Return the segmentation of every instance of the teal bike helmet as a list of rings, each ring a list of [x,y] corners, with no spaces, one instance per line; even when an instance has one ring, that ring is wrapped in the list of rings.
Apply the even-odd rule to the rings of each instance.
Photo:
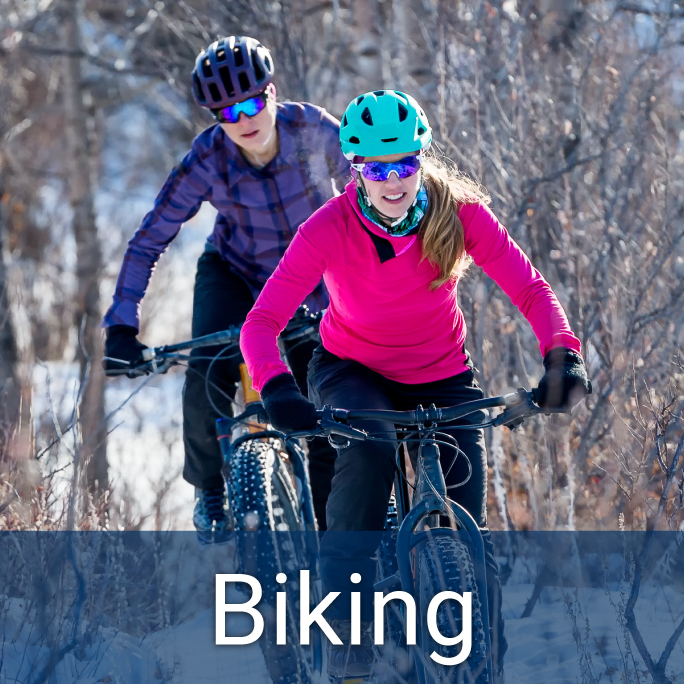
[[[403,92],[392,90],[378,90],[363,94],[352,100],[346,109],[340,127],[340,143],[344,156],[351,161],[356,156],[366,157],[426,151],[432,141],[432,130],[425,113],[416,100]]]

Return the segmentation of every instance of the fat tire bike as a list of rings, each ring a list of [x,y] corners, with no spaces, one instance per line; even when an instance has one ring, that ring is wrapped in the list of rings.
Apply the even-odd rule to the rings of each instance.
[[[542,409],[535,403],[535,392],[520,389],[514,393],[472,401],[446,408],[418,406],[414,411],[372,410],[347,410],[326,406],[318,412],[319,424],[314,431],[290,433],[289,438],[325,436],[336,446],[345,447],[353,440],[384,440],[349,425],[349,421],[370,420],[386,421],[411,432],[411,440],[419,443],[414,469],[416,476],[411,497],[405,460],[398,457],[394,494],[396,498],[396,536],[389,541],[386,534],[378,551],[381,579],[375,585],[375,591],[386,593],[400,589],[414,597],[416,604],[416,646],[408,649],[412,659],[410,674],[399,677],[378,672],[366,678],[344,678],[330,679],[335,684],[358,682],[416,682],[420,684],[470,683],[489,684],[495,681],[487,593],[485,555],[482,532],[473,518],[461,505],[449,499],[440,460],[440,445],[453,447],[453,438],[438,429],[483,409],[504,408],[500,414],[479,424],[459,424],[459,430],[504,426],[515,429],[527,418],[538,414],[571,413],[564,409]],[[463,613],[461,604],[451,600],[440,603],[434,618],[442,638],[439,643],[432,636],[427,624],[428,606],[435,595],[447,591],[471,594],[472,637],[470,654],[464,663],[449,666],[434,661],[430,654],[452,659],[460,654],[461,645],[445,643],[462,635]],[[385,609],[385,634],[396,634],[397,614],[402,618],[401,631],[405,634],[406,609],[402,601],[400,611]],[[392,527],[393,498],[390,502],[387,530]]]
[[[239,415],[217,419],[217,436],[223,456],[223,474],[227,489],[233,529],[237,531],[238,572],[260,578],[263,592],[262,603],[276,608],[276,591],[284,589],[274,583],[276,575],[283,572],[289,579],[284,588],[287,594],[287,645],[277,645],[275,619],[266,618],[261,646],[273,684],[310,684],[313,671],[321,671],[322,649],[320,635],[314,631],[311,648],[304,652],[299,644],[298,623],[292,618],[299,613],[299,569],[309,569],[312,604],[320,600],[317,529],[308,474],[307,458],[298,440],[288,440],[269,426],[258,393],[253,390],[246,366],[242,362],[235,404]],[[239,354],[240,325],[223,331],[174,344],[144,349],[139,360],[119,370],[107,370],[107,376],[126,375],[130,377],[164,373],[173,366],[187,363],[191,357],[184,353],[198,348],[220,346],[225,347],[213,360]],[[316,337],[322,313],[311,314],[303,305],[281,335],[280,340],[293,346]],[[209,400],[211,389],[221,392],[210,380],[211,364],[205,378]]]

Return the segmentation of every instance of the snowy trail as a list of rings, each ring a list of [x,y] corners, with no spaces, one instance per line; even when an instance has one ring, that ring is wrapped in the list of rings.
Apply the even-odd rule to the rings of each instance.
[[[523,619],[518,618],[533,590],[533,585],[504,586],[504,601],[505,631],[509,646],[506,656],[506,681],[524,684],[566,684],[588,681],[623,682],[623,657],[627,650],[627,642],[618,624],[613,606],[621,601],[620,593],[616,591],[607,594],[604,590],[584,588],[578,590],[576,604],[574,588],[549,587],[544,590],[530,617]],[[667,587],[651,585],[643,588],[635,610],[637,623],[647,647],[657,661],[667,641],[684,615],[684,596]],[[684,640],[680,640],[669,660],[668,673],[672,682],[684,682]],[[651,681],[631,639],[629,643],[638,664],[636,668],[643,677],[642,681]],[[573,624],[566,601],[579,613],[577,619],[579,646],[573,635]],[[583,670],[591,672],[595,680],[583,675]]]
[[[572,589],[547,586],[529,618],[518,618],[534,588],[531,583],[504,586],[505,631],[509,646],[506,656],[506,684],[575,684],[579,682],[624,683],[624,656],[632,649],[640,682],[650,682],[646,670],[632,643],[628,643],[617,622],[614,608],[621,600],[620,592],[586,588]],[[49,684],[93,684],[101,682],[116,684],[195,684],[269,684],[264,658],[257,643],[242,647],[214,646],[214,609],[205,609],[176,625],[157,632],[141,640],[110,630],[102,630],[92,644],[76,656],[74,652],[66,654],[55,670]],[[30,675],[48,655],[47,649],[38,645],[24,606],[16,599],[9,599],[9,605],[1,613],[4,617],[0,640],[4,644],[0,658],[0,683],[31,682]],[[684,595],[668,587],[645,585],[642,590],[636,613],[641,632],[651,653],[657,660],[665,643],[684,614]],[[672,683],[684,683],[684,642],[680,642],[672,652],[667,673]],[[242,623],[233,623],[236,630],[251,631],[251,619],[244,617]],[[577,631],[574,637],[568,602],[577,615]],[[235,603],[245,599],[235,597]],[[637,682],[633,674],[629,681]]]
[[[208,610],[201,613],[189,621],[158,634],[151,640],[156,654],[160,661],[166,664],[166,669],[173,673],[172,684],[182,684],[194,682],[198,684],[213,684],[221,682],[227,684],[270,684],[263,656],[258,643],[240,647],[218,647],[213,645],[215,634],[215,622],[214,611]]]

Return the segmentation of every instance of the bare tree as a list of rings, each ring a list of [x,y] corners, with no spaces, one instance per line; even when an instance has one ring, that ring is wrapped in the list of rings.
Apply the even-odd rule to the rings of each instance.
[[[72,224],[77,249],[77,298],[75,310],[75,321],[79,332],[78,359],[84,389],[79,406],[82,446],[81,457],[86,465],[86,475],[90,491],[94,493],[105,491],[108,486],[108,468],[106,450],[106,431],[104,397],[104,375],[101,363],[103,352],[100,326],[101,316],[99,283],[102,271],[101,247],[97,229],[94,205],[94,169],[92,145],[88,138],[89,116],[84,98],[82,67],[82,42],[80,28],[82,5],[81,0],[62,0],[61,18],[64,49],[72,54],[64,56],[63,90],[69,175],[69,192],[73,215]]]
[[[19,460],[30,457],[30,433],[31,427],[29,423],[31,388],[19,372],[20,360],[13,310],[11,279],[9,271],[8,246],[9,236],[7,213],[12,206],[5,178],[11,166],[7,161],[6,141],[10,138],[13,125],[11,112],[12,90],[16,85],[16,59],[9,58],[0,67],[0,256],[0,475],[7,469],[15,468]]]
[[[21,383],[17,370],[19,358],[11,307],[9,280],[5,254],[6,230],[3,214],[3,205],[0,203],[0,405],[3,409],[0,413],[0,458],[4,455],[8,455],[12,440],[13,432],[19,428],[18,423],[21,418]],[[3,193],[2,174],[0,176],[0,197]]]
[[[494,526],[614,528],[620,518],[628,529],[652,527],[665,480],[654,444],[643,447],[644,385],[657,403],[681,369],[670,363],[684,341],[684,204],[682,122],[674,87],[683,74],[673,52],[681,42],[682,9],[673,4],[530,0],[420,0],[342,0],[265,2],[203,0],[169,3],[58,0],[31,8],[18,0],[0,0],[3,40],[2,159],[5,250],[35,286],[24,288],[33,343],[40,359],[60,361],[70,347],[74,325],[79,332],[78,357],[84,389],[80,398],[81,456],[92,461],[84,479],[101,490],[108,480],[99,356],[103,249],[97,236],[93,194],[111,192],[109,167],[96,164],[107,155],[118,158],[117,191],[124,197],[145,183],[160,183],[210,117],[192,104],[188,78],[196,52],[216,37],[233,33],[253,34],[274,50],[279,97],[311,100],[339,116],[353,95],[382,87],[405,88],[425,107],[435,130],[435,148],[485,184],[493,196],[493,209],[558,295],[581,341],[595,391],[569,424],[538,420],[490,445],[494,479],[490,509]],[[469,326],[468,346],[487,392],[534,385],[542,373],[541,357],[532,331],[501,291],[474,267],[459,285],[459,298]],[[109,125],[134,110],[160,139],[149,146],[123,150],[122,133]],[[120,246],[106,244],[108,288],[126,241],[142,217],[139,209],[119,212]],[[661,525],[676,527],[684,515],[675,505],[672,486]],[[76,237],[77,263],[73,287],[71,283],[71,233]],[[155,306],[144,307],[143,328],[156,314]]]

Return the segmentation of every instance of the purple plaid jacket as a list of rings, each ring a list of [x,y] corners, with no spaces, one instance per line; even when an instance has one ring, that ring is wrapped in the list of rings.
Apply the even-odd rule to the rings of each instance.
[[[339,122],[322,108],[306,103],[278,103],[277,122],[280,152],[264,169],[258,170],[250,166],[218,124],[208,128],[194,139],[191,150],[171,173],[156,199],[154,207],[145,217],[140,227],[128,244],[111,306],[105,315],[103,326],[123,324],[139,328],[140,305],[158,259],[178,233],[183,223],[195,215],[204,201],[210,202],[218,211],[213,231],[208,240],[235,272],[244,279],[256,297],[280,260],[298,228],[309,216],[333,196],[333,180],[340,193],[350,177],[349,164],[341,152],[338,136]],[[321,283],[308,300],[309,305],[320,308],[327,304],[327,296]]]

